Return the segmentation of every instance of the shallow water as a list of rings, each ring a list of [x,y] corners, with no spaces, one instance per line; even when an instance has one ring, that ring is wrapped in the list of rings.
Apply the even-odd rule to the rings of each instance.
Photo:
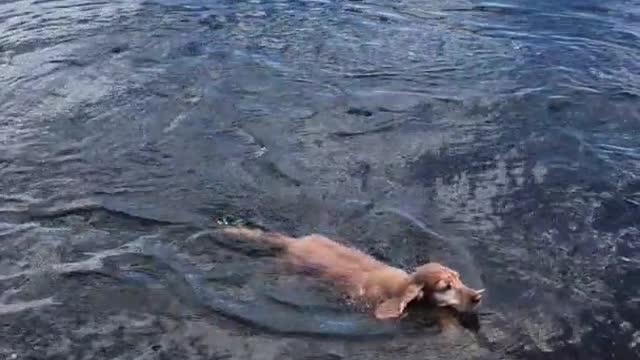
[[[0,358],[101,359],[211,358],[220,359],[494,359],[640,359],[640,130],[640,1],[605,1],[327,1],[39,1],[0,1]],[[300,235],[314,231],[341,238],[390,263],[409,268],[430,259],[456,266],[470,285],[488,288],[479,316],[480,331],[445,337],[419,319],[418,311],[400,323],[380,323],[350,308],[310,278],[280,274],[269,253],[229,242],[213,233],[217,222],[230,218]]]

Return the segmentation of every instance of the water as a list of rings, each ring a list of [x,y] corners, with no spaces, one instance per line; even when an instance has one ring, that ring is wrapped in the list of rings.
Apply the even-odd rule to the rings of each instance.
[[[24,359],[206,358],[227,359],[495,359],[640,359],[640,132],[640,2],[635,0],[599,1],[378,1],[286,0],[230,1],[11,1],[0,1],[0,357]],[[416,312],[400,324],[381,323],[351,309],[310,279],[279,274],[269,254],[215,236],[215,221],[229,217],[300,235],[315,231],[343,239],[397,266],[410,267],[432,258],[457,267],[469,284],[488,288],[479,318],[480,330],[447,338],[420,320]]]

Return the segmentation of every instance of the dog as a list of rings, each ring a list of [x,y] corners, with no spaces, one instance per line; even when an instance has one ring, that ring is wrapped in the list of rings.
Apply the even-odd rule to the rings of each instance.
[[[439,263],[431,262],[418,267],[411,273],[383,263],[362,251],[343,245],[317,233],[297,238],[276,232],[266,232],[256,229],[229,226],[221,229],[224,234],[274,247],[280,250],[286,263],[300,269],[311,269],[337,287],[353,301],[371,307],[376,318],[381,319],[397,319],[406,316],[406,307],[413,301],[427,301],[436,307],[444,315],[439,321],[440,327],[451,327],[455,322],[453,312],[468,313],[474,310],[480,303],[484,290],[475,290],[465,285],[460,279],[459,273]]]

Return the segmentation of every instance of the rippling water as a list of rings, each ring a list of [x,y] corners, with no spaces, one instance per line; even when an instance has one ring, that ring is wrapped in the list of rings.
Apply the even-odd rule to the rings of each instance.
[[[206,358],[227,359],[494,359],[640,359],[640,2],[633,0],[502,1],[334,0],[172,1],[0,0],[0,357],[23,359]],[[398,324],[378,322],[343,305],[312,280],[278,274],[268,253],[227,242],[213,233],[217,219],[237,219],[296,234],[315,231],[342,238],[396,266],[410,267],[432,258],[457,267],[469,284],[488,288],[478,332],[446,338],[413,316]]]

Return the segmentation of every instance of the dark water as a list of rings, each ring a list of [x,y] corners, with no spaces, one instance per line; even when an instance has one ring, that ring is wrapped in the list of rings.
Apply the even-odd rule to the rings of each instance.
[[[410,0],[104,1],[0,0],[0,358],[26,359],[572,359],[634,359],[640,357],[640,6],[638,0],[440,1]],[[480,311],[480,331],[447,338],[411,315],[401,323],[379,323],[341,304],[311,279],[280,275],[267,254],[213,235],[215,220],[237,219],[296,234],[317,231],[346,240],[397,266],[410,267],[429,259],[443,261],[459,269],[469,284],[488,288],[487,299]]]

